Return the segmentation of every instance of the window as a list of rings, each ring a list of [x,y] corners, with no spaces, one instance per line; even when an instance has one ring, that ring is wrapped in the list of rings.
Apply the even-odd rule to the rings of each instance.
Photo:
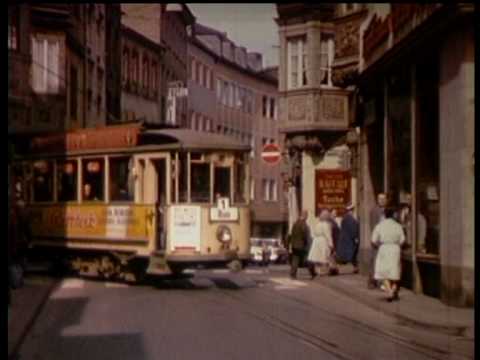
[[[104,198],[104,171],[105,167],[103,158],[97,158],[93,159],[82,159],[82,174],[83,178],[82,195],[82,199],[85,201],[102,201]]]
[[[179,170],[178,174],[179,188],[179,202],[187,202],[188,200],[188,160],[187,153],[185,152],[180,152],[179,155]]]
[[[211,132],[212,128],[211,121],[211,119],[206,119],[205,126],[205,131],[210,132]]]
[[[276,180],[270,180],[270,185],[269,192],[270,190],[269,196],[269,200],[272,201],[277,201],[277,184]]]
[[[142,67],[143,83],[143,87],[145,90],[148,89],[149,77],[149,60],[147,56],[145,55],[144,54]]]
[[[135,51],[134,50],[132,54],[131,69],[131,80],[136,84],[139,80],[139,60],[138,53]]]
[[[195,130],[195,112],[192,112],[191,115],[191,119],[190,128],[193,130]]]
[[[270,111],[269,116],[271,119],[275,119],[276,117],[276,109],[275,98],[270,98]]]
[[[254,135],[250,135],[250,144],[251,148],[250,157],[253,158],[255,157],[255,139]]]
[[[209,84],[210,75],[209,77],[209,71],[208,67],[204,66],[204,86],[207,88],[209,88],[210,85]]]
[[[230,198],[230,185],[231,169],[228,167],[221,167],[215,166],[214,175],[214,187],[215,199],[218,197],[226,197]]]
[[[157,83],[158,85],[158,66],[157,62],[153,60],[151,64],[151,74],[152,72],[151,81],[151,88],[153,93],[153,97],[157,95],[158,88]]]
[[[268,114],[268,100],[267,96],[263,96],[262,99],[262,116],[266,118]]]
[[[57,178],[58,200],[59,202],[76,201],[77,199],[77,160],[68,160],[68,161],[57,162]]]
[[[262,183],[263,197],[264,201],[268,201],[269,199],[269,180],[267,179],[262,179]]]
[[[198,163],[192,162],[191,167],[191,202],[210,202],[210,163]]]
[[[33,64],[32,71],[32,84],[33,90],[37,93],[44,93],[55,94],[59,92],[59,53],[60,45],[58,40],[47,39],[43,39],[35,37],[32,37],[32,60]]]
[[[18,50],[19,46],[19,6],[9,5],[8,8],[8,48],[14,50]]]
[[[75,67],[71,66],[70,71],[70,90],[69,88],[70,96],[70,119],[75,122],[78,118],[78,92],[77,94],[78,88],[78,75],[77,70]],[[89,92],[90,98],[91,96],[91,89]]]
[[[240,159],[236,159],[235,164],[235,183],[234,202],[239,203],[246,203],[245,184],[246,180],[245,163]]]
[[[251,179],[250,184],[250,198],[252,201],[255,200],[255,179]]]
[[[291,89],[302,87],[308,85],[307,78],[307,55],[306,36],[301,36],[303,37],[290,38],[287,43],[288,61],[287,68],[288,66],[288,88]]]
[[[201,62],[200,64],[197,60],[196,65],[196,80],[198,84],[200,84],[202,83],[203,73],[202,75]]]
[[[110,188],[110,201],[133,201],[134,195],[134,178],[132,173],[133,163],[133,159],[130,157],[121,157],[117,158],[110,158],[109,165],[109,174],[110,180],[109,184]]]
[[[125,47],[123,50],[122,67],[122,80],[124,86],[130,79],[129,64],[129,49]]]
[[[191,58],[190,63],[190,77],[192,81],[195,81],[196,77],[195,76],[195,59],[193,58]]]
[[[222,98],[222,81],[219,79],[217,79],[217,101],[220,102],[221,102]]]
[[[231,107],[234,107],[234,84],[232,83],[228,83],[228,103],[227,105]]]
[[[321,33],[320,56],[320,84],[325,85],[332,86],[332,67],[334,56],[334,39],[333,35],[329,34]]]
[[[53,201],[53,162],[41,160],[34,162],[33,167],[33,200],[36,202],[44,202]]]

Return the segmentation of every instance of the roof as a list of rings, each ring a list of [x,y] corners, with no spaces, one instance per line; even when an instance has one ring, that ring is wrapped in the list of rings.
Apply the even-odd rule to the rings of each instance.
[[[196,131],[188,129],[162,129],[160,130],[146,130],[142,135],[142,145],[152,144],[156,144],[179,143],[181,148],[190,149],[201,149],[224,150],[234,150],[249,151],[251,147],[240,142],[231,137],[217,134],[205,133],[200,133]]]

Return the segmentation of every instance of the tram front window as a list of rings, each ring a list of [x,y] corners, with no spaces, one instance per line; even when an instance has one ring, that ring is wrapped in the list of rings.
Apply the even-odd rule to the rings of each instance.
[[[133,201],[133,189],[132,178],[131,174],[130,167],[131,162],[129,157],[124,157],[120,158],[110,158],[110,201]]]
[[[191,166],[191,202],[210,202],[210,163],[204,163],[200,164],[192,163]]]
[[[231,172],[229,167],[215,167],[214,178],[214,188],[215,198],[220,197],[226,197],[230,198],[230,182]]]

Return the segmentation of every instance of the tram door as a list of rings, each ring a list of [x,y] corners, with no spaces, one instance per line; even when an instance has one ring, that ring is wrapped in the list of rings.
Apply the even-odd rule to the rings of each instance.
[[[167,200],[166,163],[166,159],[151,159],[152,163],[155,170],[155,177],[150,181],[153,181],[155,186],[155,198],[157,219],[156,228],[156,244],[158,250],[166,250],[166,210]]]

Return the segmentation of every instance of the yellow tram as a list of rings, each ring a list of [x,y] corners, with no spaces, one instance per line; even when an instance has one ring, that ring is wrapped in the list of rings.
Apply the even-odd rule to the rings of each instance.
[[[92,273],[108,278],[136,279],[146,273],[178,273],[192,266],[232,266],[238,270],[249,258],[250,219],[249,196],[249,147],[225,136],[214,134],[201,134],[187,129],[148,129],[138,124],[74,131],[62,134],[33,138],[26,155],[20,156],[13,165],[13,174],[19,187],[24,189],[31,231],[31,246],[34,252],[69,263],[72,268],[82,273]]]

